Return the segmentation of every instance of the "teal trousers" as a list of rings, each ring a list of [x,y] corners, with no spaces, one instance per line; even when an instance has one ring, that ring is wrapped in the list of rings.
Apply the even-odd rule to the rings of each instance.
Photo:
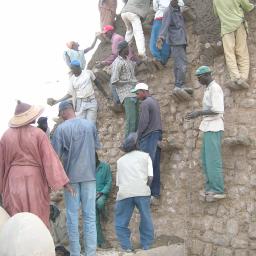
[[[223,133],[223,131],[220,131],[216,132],[204,132],[203,137],[203,141],[202,145],[201,152],[202,165],[206,179],[205,187],[205,191],[208,192],[213,192],[221,194],[225,193],[224,192],[224,182],[223,173],[222,160],[221,145],[221,141]]]
[[[97,198],[96,205],[96,220],[97,238],[97,245],[100,246],[104,243],[104,238],[101,225],[101,217],[102,213],[104,210],[105,204],[107,200],[107,197],[104,195],[102,195],[98,200]]]

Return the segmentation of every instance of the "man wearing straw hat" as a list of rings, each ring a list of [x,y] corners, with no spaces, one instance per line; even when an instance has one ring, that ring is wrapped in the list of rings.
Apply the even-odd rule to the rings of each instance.
[[[49,208],[50,200],[49,193],[50,189],[57,190],[64,186],[70,192],[74,195],[74,191],[69,184],[69,180],[56,154],[53,149],[47,136],[41,129],[29,125],[35,122],[36,118],[40,116],[43,111],[43,107],[34,106],[18,101],[14,115],[9,122],[9,129],[3,135],[0,141],[0,192],[3,198],[3,205],[6,210],[11,216],[20,212],[30,212],[35,214],[40,217],[45,224],[49,227]]]

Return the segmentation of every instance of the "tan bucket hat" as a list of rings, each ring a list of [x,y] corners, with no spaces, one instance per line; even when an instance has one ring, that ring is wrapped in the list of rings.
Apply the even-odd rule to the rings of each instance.
[[[19,127],[29,124],[36,119],[41,115],[44,109],[42,106],[30,105],[26,103],[24,103],[18,100],[14,115],[10,120],[9,123],[9,127],[14,127],[12,128]]]

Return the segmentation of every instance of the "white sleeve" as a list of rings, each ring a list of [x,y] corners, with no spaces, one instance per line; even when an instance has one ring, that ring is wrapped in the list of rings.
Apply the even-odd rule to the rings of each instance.
[[[119,186],[119,182],[118,178],[119,170],[120,166],[119,168],[119,161],[117,161],[117,166],[116,179],[116,186]]]
[[[89,72],[91,80],[94,81],[96,79],[95,74],[90,70],[86,70]]]
[[[148,176],[151,177],[149,176],[153,177],[153,167],[151,158],[148,154]]]
[[[153,9],[156,13],[158,11],[159,5],[159,0],[153,0]]]

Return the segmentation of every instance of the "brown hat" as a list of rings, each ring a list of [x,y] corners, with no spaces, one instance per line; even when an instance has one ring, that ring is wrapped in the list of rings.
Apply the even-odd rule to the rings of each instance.
[[[14,115],[9,122],[9,127],[20,127],[29,124],[34,120],[41,115],[44,109],[40,106],[30,105],[26,103],[24,103],[18,100]]]

